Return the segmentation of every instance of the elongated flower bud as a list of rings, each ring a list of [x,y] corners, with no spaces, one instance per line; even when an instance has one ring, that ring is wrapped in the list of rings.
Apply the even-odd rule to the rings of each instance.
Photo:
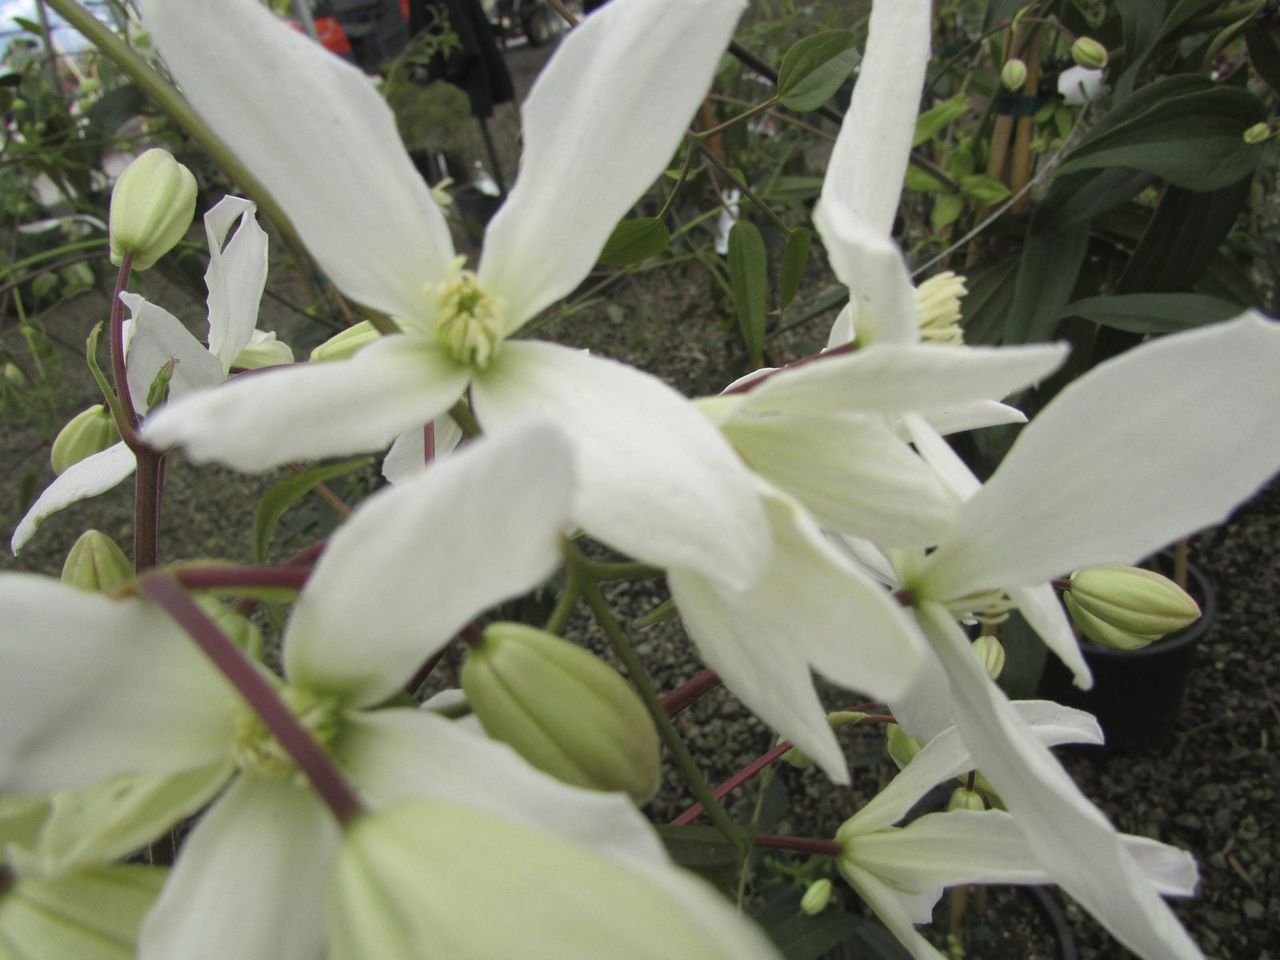
[[[1108,62],[1108,53],[1106,47],[1093,38],[1087,37],[1080,37],[1072,44],[1071,53],[1074,62],[1080,66],[1090,69],[1102,69],[1106,67]]]
[[[1119,649],[1138,649],[1194,622],[1200,615],[1200,608],[1187,593],[1166,577],[1148,570],[1124,565],[1105,565],[1077,571],[1071,576],[1069,589],[1064,595],[1065,606],[1078,627],[1094,642]]]
[[[121,440],[113,414],[101,404],[96,404],[76,415],[64,426],[55,439],[50,452],[51,466],[56,474],[60,474],[74,464],[106,449]]]
[[[1001,83],[1008,91],[1015,92],[1021,90],[1026,82],[1028,72],[1026,65],[1022,60],[1014,58],[1007,61],[1001,71]]]
[[[66,557],[61,576],[62,583],[88,591],[109,592],[134,578],[133,566],[119,546],[107,535],[99,531],[90,529],[79,537]]]
[[[472,649],[462,669],[462,684],[472,708],[489,735],[512,746],[531,764],[569,783],[601,790],[626,792],[640,804],[654,795],[660,781],[659,742],[655,727],[639,698],[616,671],[586,650],[544,631],[513,623],[497,623],[485,628],[482,642]]]
[[[1002,672],[1006,661],[1005,649],[996,636],[982,635],[975,640],[972,645],[972,650],[982,664],[989,677],[993,680],[997,679]]]
[[[111,262],[119,266],[125,253],[133,254],[132,269],[146,270],[180,241],[194,219],[197,187],[194,175],[162,148],[154,148],[139,155],[120,175],[113,190],[110,209],[110,238]]]
[[[800,906],[803,913],[810,916],[820,914],[829,904],[833,894],[833,886],[831,880],[826,878],[822,878],[809,885],[802,898]]]
[[[382,334],[366,319],[341,331],[311,350],[310,360],[314,362],[326,362],[348,359],[364,347],[378,339]]]

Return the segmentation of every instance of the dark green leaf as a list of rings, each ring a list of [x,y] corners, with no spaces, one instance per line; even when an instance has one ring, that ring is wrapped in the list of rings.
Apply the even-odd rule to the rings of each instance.
[[[797,228],[788,235],[780,267],[778,303],[779,309],[787,307],[793,299],[805,272],[813,234],[807,228]]]
[[[1246,179],[1217,191],[1193,192],[1174,187],[1166,188],[1115,288],[1118,293],[1172,292],[1191,290],[1209,261],[1227,238],[1248,198],[1250,181]]]
[[[1114,329],[1137,334],[1170,333],[1225,320],[1237,315],[1242,311],[1237,304],[1206,295],[1190,293],[1150,293],[1091,297],[1070,304],[1062,310],[1061,317],[1077,316]]]
[[[334,464],[320,466],[299,474],[293,474],[273,485],[262,498],[255,516],[253,534],[253,548],[256,562],[261,563],[265,562],[269,544],[276,525],[285,512],[318,485],[361,468],[372,462],[371,457],[361,457]]]
[[[1255,71],[1276,91],[1280,91],[1280,27],[1261,21],[1246,31],[1245,35],[1250,61]]]
[[[792,915],[766,926],[765,931],[788,960],[818,960],[830,950],[853,936],[866,921],[852,914],[834,911],[825,912],[815,916],[808,916],[798,911]]]
[[[663,221],[655,218],[638,218],[623,221],[613,230],[598,260],[607,266],[622,267],[634,264],[661,253],[669,246],[670,234]]]
[[[739,220],[729,232],[728,265],[732,292],[741,331],[751,362],[758,367],[762,361],[767,291],[767,259],[765,245],[759,230],[749,221]]]
[[[1020,261],[1014,296],[1004,324],[1003,343],[1010,344],[1044,342],[1052,337],[1055,322],[1062,307],[1070,300],[1088,247],[1089,230],[1086,225],[1047,236],[1029,230]]]
[[[11,20],[24,30],[40,38],[44,38],[44,31],[42,26],[37,22],[25,17],[17,16],[12,16]]]
[[[1047,196],[1037,209],[1034,218],[1034,229],[1045,236],[1093,223],[1098,217],[1122,205],[1154,182],[1155,178],[1148,172],[1113,168],[1096,172],[1090,171],[1056,178]]]
[[[823,105],[847,79],[859,59],[852,32],[844,30],[829,30],[807,37],[794,44],[783,57],[778,73],[777,94],[780,103],[789,109],[799,112],[812,111]]]
[[[1252,173],[1266,154],[1261,145],[1244,143],[1243,132],[1266,117],[1265,108],[1257,98],[1241,88],[1215,86],[1207,80],[1192,89],[1185,78],[1175,77],[1152,84],[1120,105],[1125,115],[1120,121],[1102,122],[1065,158],[1058,170],[1061,174],[1113,166],[1145,170],[1190,190],[1211,190],[1226,186]],[[1153,100],[1150,90],[1163,86],[1170,94]],[[1139,110],[1129,106],[1132,101],[1144,98]]]
[[[736,886],[740,863],[736,847],[716,828],[707,826],[662,824],[654,827],[672,859],[678,864],[696,873],[723,890],[731,890]]]
[[[1009,255],[966,274],[968,293],[961,301],[963,315],[962,326],[966,343],[991,345],[999,342],[1014,293],[1018,270],[1018,260]]]
[[[1247,307],[1264,308],[1264,303],[1248,270],[1219,252],[1212,258],[1200,277],[1197,287],[1197,291],[1236,303],[1243,308]]]

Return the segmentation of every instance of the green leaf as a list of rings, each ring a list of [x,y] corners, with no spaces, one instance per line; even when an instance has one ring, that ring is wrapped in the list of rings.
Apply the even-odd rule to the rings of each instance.
[[[1093,297],[1080,300],[1065,306],[1060,317],[1076,316],[1115,329],[1138,334],[1171,333],[1232,318],[1242,311],[1237,304],[1210,296],[1192,293],[1144,293]]]
[[[666,250],[670,242],[670,234],[663,221],[656,218],[638,218],[621,221],[610,235],[599,258],[600,262],[610,267],[624,267],[657,255]]]
[[[763,239],[758,229],[750,221],[739,220],[729,232],[728,265],[732,292],[741,331],[751,361],[756,367],[762,363],[767,291],[767,257]]]
[[[813,111],[827,102],[849,76],[861,57],[854,44],[854,34],[846,30],[829,30],[807,37],[794,44],[784,55],[778,71],[777,96],[781,105],[797,112]]]
[[[975,174],[961,177],[959,181],[961,191],[964,196],[972,198],[986,205],[991,205],[1001,202],[1011,195],[1010,189],[1002,182],[986,174]]]
[[[917,119],[912,147],[917,147],[930,140],[968,110],[968,104],[964,94],[959,94],[954,97],[940,103],[920,114]]]
[[[1202,78],[1170,77],[1152,84],[1121,103],[1117,110],[1123,112],[1122,119],[1109,121],[1109,114],[1060,165],[1059,174],[1116,166],[1148,171],[1188,190],[1211,190],[1224,187],[1252,173],[1266,155],[1262,145],[1244,143],[1243,131],[1266,118],[1266,109],[1256,97],[1241,88],[1217,86]]]
[[[1280,91],[1280,28],[1261,21],[1246,31],[1245,36],[1251,64],[1256,72],[1276,91]]]
[[[920,170],[913,165],[909,165],[906,172],[905,185],[906,189],[921,192],[933,192],[942,189],[939,181],[930,175]]]
[[[737,849],[717,828],[708,826],[658,824],[655,829],[673,861],[699,875],[722,890],[730,891],[736,887],[740,865]]]
[[[14,16],[10,19],[25,31],[43,39],[44,37],[44,30],[40,23],[25,17],[19,16]]]
[[[1055,323],[1061,309],[1070,299],[1087,252],[1090,232],[1087,225],[1048,235],[1029,230],[1026,236],[1011,304],[1005,320],[1002,341],[1007,344],[1044,342],[1053,336]]]
[[[361,457],[334,464],[317,467],[299,474],[292,475],[273,485],[262,498],[255,517],[253,533],[253,543],[254,555],[258,563],[264,563],[271,538],[277,523],[287,510],[318,485],[361,468],[373,462],[372,457]]]
[[[779,310],[787,307],[794,298],[804,274],[811,245],[812,232],[805,228],[797,228],[788,235],[782,259],[779,280]]]
[[[943,194],[936,199],[930,217],[931,226],[937,231],[955,222],[963,211],[964,205],[964,199],[958,194]]]

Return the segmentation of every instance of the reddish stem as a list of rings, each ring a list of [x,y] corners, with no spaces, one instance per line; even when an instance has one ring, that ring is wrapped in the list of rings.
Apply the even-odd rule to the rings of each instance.
[[[824,351],[806,356],[782,367],[778,368],[749,381],[722,391],[722,395],[731,395],[749,392],[757,388],[770,379],[780,373],[794,370],[812,363],[832,358],[853,351],[856,346],[852,343],[848,343]]]
[[[791,743],[783,741],[733,775],[712,791],[717,800],[721,800],[735,789],[754,777],[771,764],[775,762],[793,747]],[[701,815],[704,809],[703,804],[697,802],[670,822],[675,825],[686,825],[691,823]]]
[[[816,855],[839,856],[843,854],[843,847],[838,841],[787,835],[757,835],[751,840],[754,846],[767,849],[779,849]]]
[[[674,717],[710,691],[720,685],[720,677],[715,671],[708,669],[698,674],[661,698],[662,709],[669,717]]]
[[[140,579],[140,591],[158,604],[184,629],[257,714],[307,778],[341,824],[346,825],[363,809],[360,800],[319,743],[291,712],[252,661],[230,640],[187,594],[177,579],[166,574],[151,574]]]
[[[282,587],[297,590],[304,587],[311,573],[309,569],[297,567],[213,566],[188,566],[173,570],[172,575],[188,590],[238,588]]]
[[[123,255],[111,301],[109,341],[114,384],[126,421],[121,427],[122,435],[136,435],[138,420],[128,384],[123,336],[123,318],[124,306],[121,296],[125,289],[131,272],[133,254],[126,251]]]

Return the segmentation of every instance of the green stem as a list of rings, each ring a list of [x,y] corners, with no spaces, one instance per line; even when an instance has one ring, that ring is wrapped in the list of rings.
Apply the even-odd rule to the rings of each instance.
[[[275,224],[294,246],[304,247],[290,220],[262,183],[203,121],[173,86],[118,37],[111,28],[99,20],[76,0],[45,0],[48,4],[125,73],[157,107],[185,132],[254,200],[261,212]]]
[[[656,218],[659,222],[664,220],[677,195],[687,178],[692,165],[694,151],[691,149],[686,152],[686,157],[676,182],[673,186]]]
[[[458,400],[452,408],[448,411],[448,415],[453,419],[468,440],[481,435],[482,430],[465,397]]]
[[[778,105],[778,98],[775,96],[755,105],[727,120],[709,129],[699,132],[695,137],[701,141],[705,141],[731,127],[761,113],[766,112]]]
[[[786,234],[790,234],[790,229],[784,221],[742,180],[709,149],[699,139],[697,135],[690,135],[691,140],[704,157],[708,159],[746,198],[756,206],[780,229]]]
[[[713,792],[711,786],[702,774],[675,726],[662,707],[661,701],[647,672],[600,590],[590,570],[589,562],[573,544],[566,542],[564,546],[566,560],[571,576],[577,574],[582,595],[626,670],[628,676],[639,694],[675,764],[694,796],[702,805],[709,819],[735,847],[741,857],[745,852],[745,844],[741,832]]]
[[[569,618],[581,597],[581,593],[578,576],[570,569],[562,592],[555,607],[543,628],[547,633],[562,635]]]

